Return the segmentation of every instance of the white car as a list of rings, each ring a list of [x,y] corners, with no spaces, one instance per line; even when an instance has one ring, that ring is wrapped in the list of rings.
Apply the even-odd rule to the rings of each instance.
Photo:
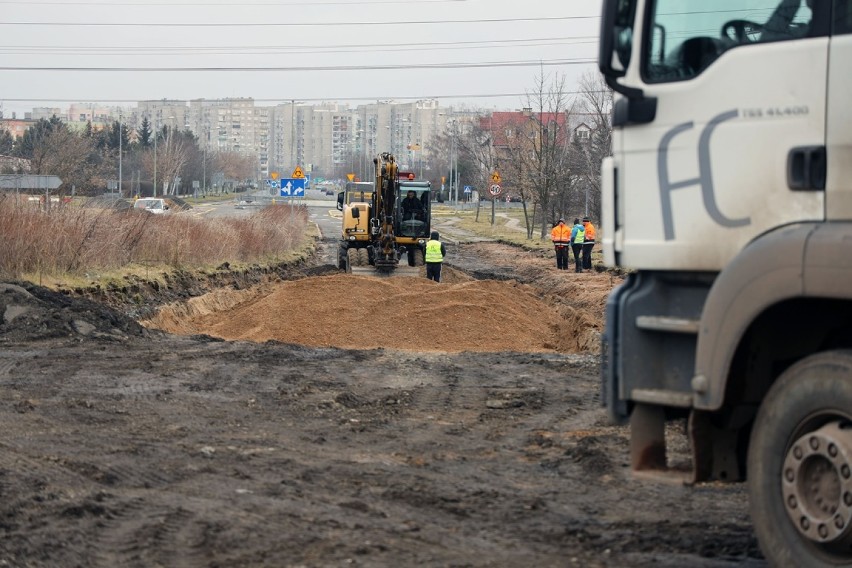
[[[139,209],[143,209],[153,214],[164,214],[168,212],[169,208],[164,199],[158,198],[139,198],[134,204],[134,208]]]

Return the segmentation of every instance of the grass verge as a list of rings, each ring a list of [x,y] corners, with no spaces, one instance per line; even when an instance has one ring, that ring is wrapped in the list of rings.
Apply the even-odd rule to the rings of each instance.
[[[307,209],[282,204],[264,208],[249,218],[202,219],[180,214],[157,216],[144,211],[57,207],[47,210],[0,197],[0,232],[3,236],[3,253],[0,257],[0,278],[29,280],[50,287],[104,284],[132,275],[140,277],[184,270],[204,270],[227,263],[231,266],[283,263],[303,255],[304,246],[311,246]]]

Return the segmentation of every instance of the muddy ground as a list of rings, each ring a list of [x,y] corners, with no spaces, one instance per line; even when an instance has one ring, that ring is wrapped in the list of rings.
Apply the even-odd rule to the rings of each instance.
[[[124,314],[140,314],[139,305],[112,299],[119,312],[77,297],[19,283],[0,287],[0,566],[127,567],[354,566],[764,566],[748,518],[744,486],[710,484],[693,487],[637,481],[629,474],[627,429],[610,425],[600,404],[597,347],[606,293],[619,279],[609,273],[556,272],[551,258],[493,243],[452,246],[443,284],[411,280],[408,301],[425,296],[428,306],[406,313],[406,327],[395,333],[400,312],[372,298],[407,294],[399,282],[375,284],[319,266],[313,279],[278,271],[243,293],[218,290],[187,305],[168,305],[141,324]],[[687,460],[682,433],[674,427],[672,460]],[[150,305],[159,302],[151,288],[146,288]]]

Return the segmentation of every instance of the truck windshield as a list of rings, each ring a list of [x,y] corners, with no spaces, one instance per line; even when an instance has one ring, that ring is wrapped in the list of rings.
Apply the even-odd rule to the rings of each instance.
[[[653,4],[650,22],[652,33],[645,45],[643,72],[645,80],[650,83],[684,80],[698,75],[727,50],[745,45],[797,39],[807,36],[813,15],[809,5],[814,0],[711,0],[685,2],[681,0],[657,0]]]

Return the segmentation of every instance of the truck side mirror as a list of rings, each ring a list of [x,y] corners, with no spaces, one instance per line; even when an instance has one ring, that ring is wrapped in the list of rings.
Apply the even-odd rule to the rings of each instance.
[[[635,0],[604,0],[600,34],[598,65],[601,72],[605,77],[612,78],[623,77],[630,62],[632,45],[632,28],[636,9]]]
[[[343,210],[344,194],[344,192],[339,192],[337,195],[337,209],[341,211]]]

